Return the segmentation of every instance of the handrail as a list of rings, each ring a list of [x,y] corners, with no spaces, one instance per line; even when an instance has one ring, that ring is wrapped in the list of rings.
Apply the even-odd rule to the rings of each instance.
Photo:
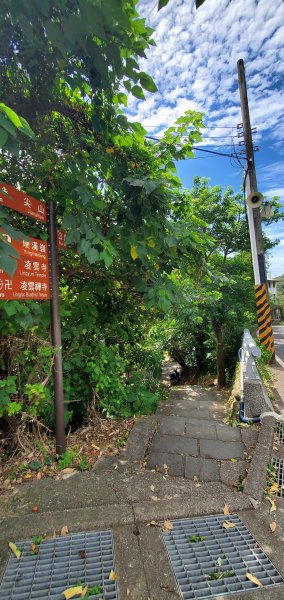
[[[241,421],[246,423],[251,422],[255,423],[260,421],[260,416],[247,418],[245,415],[244,394],[244,378],[246,379],[261,380],[255,361],[255,358],[261,356],[261,351],[258,346],[257,346],[248,329],[245,329],[243,335],[242,346],[239,351],[240,371],[240,404],[239,417]]]

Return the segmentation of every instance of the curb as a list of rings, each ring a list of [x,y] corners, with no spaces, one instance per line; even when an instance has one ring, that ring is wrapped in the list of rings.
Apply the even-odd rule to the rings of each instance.
[[[274,437],[274,428],[276,420],[273,416],[267,416],[262,419],[260,432],[252,460],[248,472],[244,487],[244,494],[248,495],[255,502],[260,503],[262,500],[267,479],[267,463],[271,457]]]

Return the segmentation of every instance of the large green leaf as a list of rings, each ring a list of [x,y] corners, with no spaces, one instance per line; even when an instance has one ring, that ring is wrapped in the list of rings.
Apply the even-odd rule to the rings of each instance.
[[[141,87],[137,85],[135,85],[131,88],[131,92],[136,98],[141,99],[145,99],[145,96]]]
[[[158,3],[158,10],[162,9],[164,7],[168,4],[169,0],[159,0]]]
[[[15,127],[19,128],[23,125],[22,124],[20,117],[15,113],[17,112],[14,111],[3,103],[0,103],[0,110],[5,113],[8,118],[13,124]]]
[[[5,130],[0,128],[0,148],[2,148],[5,144],[8,138],[8,132]]]
[[[141,72],[139,76],[140,82],[143,88],[153,93],[158,91],[158,89],[155,83],[152,78],[147,74],[143,72]]]

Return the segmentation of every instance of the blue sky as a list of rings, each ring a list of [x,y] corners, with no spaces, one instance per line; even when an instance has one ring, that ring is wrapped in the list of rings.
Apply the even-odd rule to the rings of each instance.
[[[237,134],[236,125],[241,122],[236,62],[241,57],[245,62],[252,127],[258,128],[254,139],[260,150],[255,154],[257,171],[258,189],[269,198],[277,194],[284,206],[284,84],[284,0],[206,0],[205,4],[196,11],[195,0],[171,0],[161,11],[157,11],[158,0],[140,0],[138,10],[154,30],[153,36],[157,45],[147,52],[147,59],[140,60],[141,68],[153,76],[159,91],[155,94],[147,93],[145,102],[129,98],[129,115],[140,121],[151,135],[156,135],[172,123],[187,109],[194,109],[204,112],[205,129],[203,148],[225,152],[232,152],[232,136]],[[237,193],[242,186],[242,168],[227,158],[204,158],[204,153],[196,151],[194,160],[184,161],[178,164],[178,171],[184,185],[191,187],[194,175],[209,176],[211,185],[232,186]],[[284,272],[284,220],[267,228],[270,237],[280,239],[280,245],[272,251],[268,272],[273,278]]]

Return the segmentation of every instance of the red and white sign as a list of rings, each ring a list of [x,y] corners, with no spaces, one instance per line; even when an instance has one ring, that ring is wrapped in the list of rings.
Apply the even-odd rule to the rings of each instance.
[[[41,201],[37,200],[31,196],[6,183],[0,183],[0,205],[2,205],[15,210],[30,217],[40,221],[46,224],[46,205]]]
[[[0,300],[45,300],[50,299],[49,270],[48,267],[48,247],[47,243],[35,238],[28,238],[28,240],[21,239],[17,241],[13,239],[1,230],[11,245],[16,249],[20,256],[15,273],[12,277],[2,269],[0,269]]]
[[[66,233],[65,231],[61,229],[57,229],[57,245],[59,249],[67,249],[66,240],[65,242],[66,237]]]

